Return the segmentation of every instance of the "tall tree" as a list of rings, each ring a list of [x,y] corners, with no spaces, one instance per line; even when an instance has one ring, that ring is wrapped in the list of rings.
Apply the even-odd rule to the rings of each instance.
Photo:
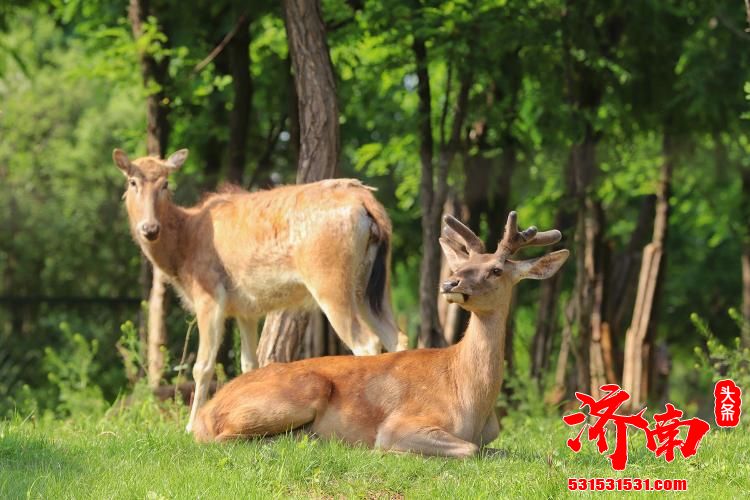
[[[432,97],[426,40],[416,35],[412,47],[416,64],[416,74],[418,79],[417,92],[419,97],[418,118],[419,155],[421,166],[421,176],[419,193],[422,212],[422,261],[420,271],[420,328],[419,341],[422,346],[433,347],[445,345],[445,340],[438,317],[437,299],[441,259],[441,253],[438,241],[442,214],[447,195],[447,180],[449,167],[460,147],[462,129],[466,114],[472,78],[471,73],[463,67],[460,71],[459,86],[454,109],[450,135],[446,135],[445,126],[449,109],[450,96],[454,61],[449,62],[445,99],[440,118],[440,143],[436,166],[434,156],[434,143],[432,125]]]
[[[574,122],[577,133],[570,152],[576,212],[575,252],[576,256],[575,305],[576,323],[578,327],[578,343],[577,384],[579,389],[598,397],[600,386],[606,383],[607,370],[602,345],[602,317],[605,275],[602,239],[604,227],[604,212],[601,201],[596,191],[599,169],[596,156],[596,147],[602,136],[593,119],[602,104],[607,86],[607,74],[598,69],[598,63],[611,60],[622,34],[623,18],[613,10],[602,12],[598,6],[576,4],[572,2],[563,24],[563,48],[567,96],[574,113]],[[574,58],[576,51],[586,52],[586,59]]]
[[[336,84],[328,47],[324,22],[322,16],[320,1],[285,0],[283,5],[298,104],[299,146],[297,177],[297,183],[305,183],[334,177],[340,153],[339,110],[336,94]]]
[[[340,147],[339,130],[339,112],[336,97],[336,87],[319,0],[285,0],[283,4],[287,37],[294,74],[295,88],[298,99],[298,111],[300,140],[297,175],[297,183],[305,183],[333,177],[337,166]],[[274,361],[286,362],[299,358],[302,347],[302,339],[310,321],[310,314],[305,312],[285,312],[270,313],[266,318],[258,350],[259,365],[263,366]]]
[[[626,301],[633,314],[625,332],[622,371],[622,387],[632,395],[628,406],[637,410],[646,402],[652,382],[650,378],[655,359],[653,346],[658,322],[658,306],[664,282],[667,253],[667,239],[669,223],[672,174],[677,149],[675,145],[676,138],[691,131],[682,106],[674,104],[680,97],[675,68],[683,54],[683,48],[688,24],[678,17],[685,13],[665,3],[634,7],[630,12],[632,36],[638,43],[632,43],[629,65],[637,76],[632,83],[633,113],[643,125],[660,130],[662,139],[659,163],[654,165],[659,175],[652,174],[655,184],[654,195],[644,199],[641,213],[650,212],[652,223],[652,238],[643,248],[634,302]],[[641,238],[639,234],[649,226],[638,221],[631,238],[631,245]],[[611,322],[619,330],[617,305],[613,303]],[[645,90],[644,75],[653,77]],[[623,285],[629,277],[620,275],[621,282],[614,285]],[[613,302],[624,297],[620,295],[612,297]]]
[[[745,230],[742,236],[741,264],[742,272],[742,314],[745,322],[742,329],[742,343],[744,348],[750,348],[750,231]],[[743,217],[742,221],[747,221],[750,214],[750,168],[743,168],[741,172],[742,188],[742,192],[741,213]],[[750,0],[745,0],[746,15],[746,19],[748,26],[745,31],[750,30]]]
[[[229,67],[231,72],[234,95],[233,104],[230,114],[230,123],[228,153],[228,172],[227,177],[230,182],[242,184],[246,161],[246,154],[249,124],[253,90],[250,72],[250,56],[249,52],[250,38],[249,34],[250,18],[246,13],[241,13],[234,29],[234,34],[227,45]]]
[[[568,74],[568,85],[571,101],[574,107],[582,112],[582,133],[578,142],[573,145],[569,159],[573,175],[574,195],[576,210],[576,227],[575,240],[576,274],[574,296],[576,323],[578,327],[578,344],[577,383],[580,390],[590,393],[596,388],[591,375],[592,345],[595,337],[593,332],[592,317],[596,309],[595,292],[600,275],[600,239],[602,228],[602,212],[595,194],[593,184],[598,170],[595,156],[597,136],[588,116],[598,108],[602,97],[601,85],[588,67],[580,63],[571,63]],[[598,353],[594,351],[594,356],[598,361]]]
[[[530,375],[537,383],[541,387],[544,375],[550,368],[552,344],[555,332],[558,328],[557,320],[560,295],[562,288],[562,273],[557,273],[549,279],[544,281],[540,285],[540,295],[535,330],[530,351],[531,362],[530,367]],[[562,202],[558,208],[555,218],[555,227],[560,229],[564,236],[573,225],[574,214],[569,203]],[[568,243],[566,239],[565,243],[559,242],[554,246],[553,251],[563,247]],[[566,198],[572,196],[572,190],[568,187]]]
[[[145,44],[136,44],[140,47],[139,56],[143,86],[150,91],[146,97],[147,143],[148,155],[165,156],[169,134],[168,109],[165,87],[168,76],[168,58],[162,55],[158,60]],[[141,255],[141,280],[144,297],[148,292],[148,351],[147,355],[148,365],[148,381],[150,386],[158,386],[161,379],[165,364],[163,348],[166,342],[166,334],[164,320],[164,304],[166,289],[163,274],[157,269],[152,267],[150,293],[148,291],[150,265],[145,257]],[[137,42],[144,34],[144,25],[150,18],[157,19],[156,13],[148,0],[130,0],[128,13],[133,35]]]
[[[741,235],[741,258],[742,280],[742,314],[745,321],[742,328],[742,345],[746,348],[750,348],[750,230],[746,229],[746,224],[742,222],[744,229]],[[741,197],[740,208],[742,217],[742,221],[750,221],[750,168],[744,167],[741,172],[742,198]],[[750,20],[750,8],[748,14]]]

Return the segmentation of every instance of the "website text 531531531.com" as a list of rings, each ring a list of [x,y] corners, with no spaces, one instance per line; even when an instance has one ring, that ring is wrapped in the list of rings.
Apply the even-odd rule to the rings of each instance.
[[[568,491],[687,491],[687,479],[662,479],[640,478],[574,478],[568,478]]]

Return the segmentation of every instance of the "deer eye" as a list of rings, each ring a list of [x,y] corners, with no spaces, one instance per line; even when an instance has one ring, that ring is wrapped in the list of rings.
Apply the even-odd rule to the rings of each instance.
[[[497,267],[494,267],[491,272],[494,276],[498,276],[502,275],[503,271],[501,268]]]
[[[168,181],[165,181],[162,187],[163,190],[167,190],[169,185],[168,186]]]
[[[129,186],[135,188],[137,185],[135,179],[131,178],[129,180]]]

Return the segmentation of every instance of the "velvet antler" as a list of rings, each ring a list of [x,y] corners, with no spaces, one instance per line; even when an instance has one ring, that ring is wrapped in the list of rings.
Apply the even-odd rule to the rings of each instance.
[[[484,245],[480,238],[466,226],[457,219],[451,215],[447,215],[443,217],[444,224],[442,231],[442,237],[449,242],[455,248],[456,244],[465,247],[465,253],[469,254],[476,253],[485,253]]]
[[[544,246],[551,245],[557,242],[561,239],[561,233],[557,230],[551,230],[539,232],[535,226],[531,226],[523,231],[519,231],[517,223],[517,212],[511,211],[508,217],[502,239],[498,246],[497,252],[501,258],[506,258],[510,257],[522,248],[532,246]]]

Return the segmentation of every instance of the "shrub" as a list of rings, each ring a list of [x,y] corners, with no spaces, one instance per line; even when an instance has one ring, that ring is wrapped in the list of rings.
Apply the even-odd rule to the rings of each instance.
[[[733,346],[724,345],[713,333],[707,322],[696,313],[692,313],[690,318],[697,331],[704,337],[706,342],[705,349],[696,346],[695,351],[698,361],[695,367],[711,378],[714,383],[722,379],[730,378],[742,389],[746,391],[750,388],[750,349],[742,346],[740,337],[733,338]],[[729,316],[735,321],[741,331],[746,325],[745,321],[733,307],[728,312]],[[743,400],[743,415],[747,417],[750,406],[750,397],[745,396]]]
[[[100,387],[92,382],[91,377],[99,368],[95,360],[99,345],[96,339],[88,341],[79,333],[74,333],[67,323],[62,323],[60,327],[64,340],[63,346],[59,351],[50,347],[46,347],[43,365],[48,374],[48,379],[57,390],[58,394],[57,403],[55,410],[62,415],[79,414],[97,416],[102,414],[107,406]]]

